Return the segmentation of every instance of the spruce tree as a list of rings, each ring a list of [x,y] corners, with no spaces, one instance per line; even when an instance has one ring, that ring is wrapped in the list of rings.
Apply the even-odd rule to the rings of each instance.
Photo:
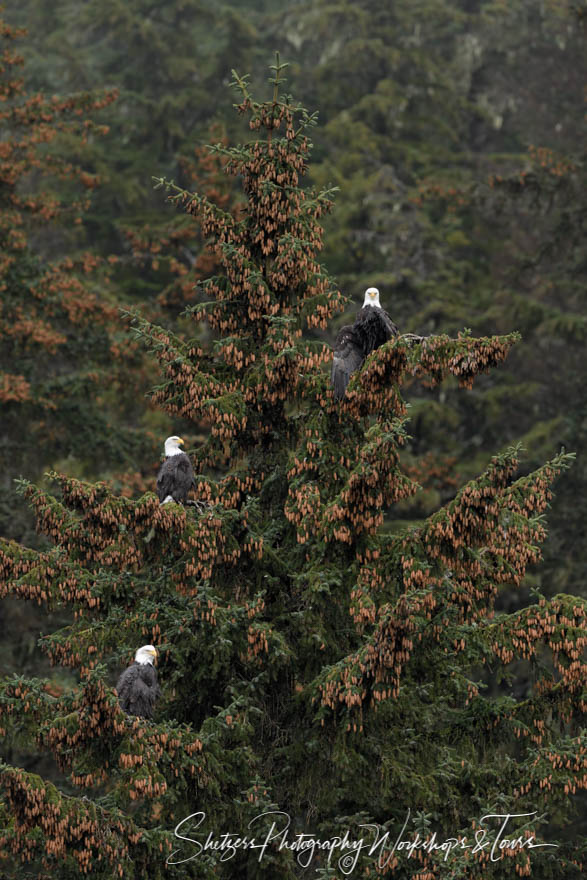
[[[0,75],[0,120],[2,127],[0,170],[0,403],[2,407],[2,428],[0,442],[0,534],[22,539],[29,522],[19,509],[12,480],[24,474],[36,479],[55,462],[69,458],[74,472],[96,475],[102,467],[123,471],[151,446],[135,428],[144,406],[136,407],[130,377],[138,369],[136,352],[123,335],[108,275],[109,262],[81,248],[76,235],[100,180],[86,163],[87,141],[107,135],[107,127],[95,120],[117,97],[113,89],[57,97],[31,93],[21,53],[24,33],[0,21],[0,42],[3,54]]]
[[[224,81],[230,77],[231,66],[242,65],[252,54],[259,38],[255,29],[231,3],[219,6],[198,0],[168,0],[163,5],[149,0],[111,0],[98,4],[90,0],[56,0],[49,6],[42,0],[25,0],[9,12],[13,24],[27,23],[31,36],[28,52],[37,88],[50,88],[58,93],[92,89],[95,83],[107,83],[119,89],[119,99],[106,117],[112,133],[108,141],[92,144],[91,158],[104,181],[94,200],[87,228],[89,245],[103,255],[117,253],[120,257],[118,281],[125,288],[125,297],[140,302],[156,296],[165,282],[164,273],[154,278],[125,269],[129,268],[126,230],[130,228],[139,236],[146,226],[160,225],[162,238],[169,213],[160,211],[160,200],[149,184],[153,172],[181,175],[182,157],[188,153],[196,139],[205,139],[212,121],[217,121]]]
[[[428,515],[450,496],[456,469],[461,482],[477,473],[490,453],[522,439],[529,452],[525,468],[535,468],[561,444],[577,452],[577,470],[560,488],[545,553],[545,565],[532,574],[548,596],[563,590],[585,594],[584,437],[584,338],[585,208],[584,87],[586,71],[585,15],[578,4],[511,1],[506,4],[400,0],[390,5],[367,0],[335,4],[319,0],[290,9],[279,30],[296,33],[297,87],[323,110],[311,180],[344,182],[335,214],[325,223],[325,261],[344,286],[355,287],[365,278],[383,286],[398,322],[418,333],[454,333],[465,324],[477,335],[506,332],[515,326],[524,338],[503,369],[477,384],[474,396],[460,394],[452,382],[433,392],[412,391],[411,449],[420,457],[409,466],[425,488],[404,517]]]
[[[23,876],[22,861],[32,876],[158,878],[173,876],[272,878],[361,876],[442,877],[580,876],[581,849],[575,839],[562,843],[560,833],[572,816],[574,794],[586,785],[585,745],[580,726],[584,705],[585,602],[573,596],[541,597],[513,614],[499,609],[500,593],[521,583],[528,565],[538,560],[552,482],[572,457],[562,453],[532,473],[517,478],[518,449],[494,456],[482,474],[459,489],[452,501],[419,525],[395,531],[387,513],[419,489],[401,467],[400,453],[407,436],[407,408],[399,389],[415,380],[434,385],[453,375],[467,394],[477,375],[500,365],[517,339],[516,333],[498,337],[399,336],[375,351],[351,381],[344,402],[334,401],[327,372],[331,351],[313,332],[325,328],[345,303],[319,260],[322,216],[332,207],[332,192],[303,189],[315,119],[282,90],[283,66],[276,60],[271,98],[258,104],[244,79],[234,75],[241,111],[255,135],[250,143],[212,148],[241,181],[246,205],[234,214],[161,178],[176,203],[199,221],[222,271],[202,284],[203,300],[188,309],[196,324],[207,321],[209,342],[183,339],[135,315],[134,329],[158,358],[162,376],[153,398],[174,418],[210,425],[207,441],[191,451],[197,475],[194,506],[160,505],[153,492],[131,501],[106,489],[54,473],[54,494],[30,483],[22,486],[53,549],[41,553],[7,542],[0,543],[0,575],[14,596],[75,611],[75,624],[41,639],[51,661],[80,671],[79,687],[55,698],[43,681],[14,677],[1,684],[0,715],[5,733],[33,741],[53,755],[62,776],[51,782],[16,766],[2,765],[1,846],[7,877]],[[114,676],[146,641],[159,647],[162,696],[153,722],[124,716],[113,688]],[[479,845],[484,827],[496,838],[488,813],[533,814],[508,826],[508,835],[561,846],[547,849]],[[465,837],[471,848],[391,850],[405,822],[402,840]],[[347,837],[368,843],[361,851],[291,848],[302,832],[325,842]],[[490,683],[514,673],[531,681],[528,696],[491,696]],[[201,849],[209,833],[217,841],[228,832],[257,840],[257,848]],[[289,820],[288,832],[262,848],[274,821],[281,830]],[[388,843],[371,852],[376,826]]]
[[[132,384],[144,368],[144,354],[129,342],[120,323],[110,263],[83,249],[78,235],[100,180],[88,158],[89,141],[106,139],[107,131],[100,118],[117,97],[113,89],[57,96],[33,92],[30,87],[30,70],[22,58],[29,38],[1,20],[0,25],[1,64],[0,69],[0,517],[0,535],[36,545],[34,520],[27,504],[16,492],[14,480],[24,475],[37,481],[49,467],[67,468],[69,473],[94,478],[107,475],[120,485],[131,468],[139,471],[141,459],[157,459],[142,423],[148,406],[136,394]],[[48,666],[36,648],[41,621],[37,614],[5,598],[5,585],[0,583],[0,669],[38,672],[39,665]]]

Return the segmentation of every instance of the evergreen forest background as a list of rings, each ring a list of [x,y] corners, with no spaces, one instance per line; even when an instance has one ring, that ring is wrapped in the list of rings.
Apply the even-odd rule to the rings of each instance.
[[[181,434],[197,458],[220,411],[189,414],[160,350],[170,345],[180,360],[196,345],[212,345],[220,325],[193,324],[193,316],[210,297],[203,282],[223,269],[223,257],[205,247],[216,227],[195,224],[186,193],[199,192],[224,211],[243,217],[247,200],[237,175],[226,174],[230,146],[251,138],[246,118],[234,112],[233,71],[248,75],[251,94],[264,101],[274,88],[266,81],[277,50],[288,64],[282,88],[319,117],[308,129],[313,146],[303,188],[328,194],[317,216],[324,230],[318,260],[347,301],[331,312],[326,282],[315,281],[317,302],[329,319],[304,331],[311,344],[333,343],[339,327],[351,321],[366,287],[374,284],[400,332],[422,337],[507,339],[507,357],[465,391],[443,363],[427,384],[419,374],[400,376],[409,410],[405,429],[387,427],[404,476],[422,487],[387,499],[381,530],[386,541],[424,524],[499,457],[511,467],[511,447],[521,443],[517,476],[529,480],[551,459],[563,471],[571,462],[559,450],[577,453],[571,469],[558,476],[547,512],[548,533],[540,554],[529,552],[519,583],[496,596],[496,612],[513,615],[563,594],[586,600],[586,365],[587,178],[585,162],[586,4],[561,0],[419,0],[332,2],[149,0],[25,0],[5,6],[3,79],[22,83],[3,87],[3,105],[22,108],[2,116],[0,351],[0,538],[38,553],[51,552],[51,532],[35,526],[56,481],[47,472],[60,474],[60,499],[84,507],[68,480],[99,484],[122,504],[152,492],[165,436]],[[7,583],[1,585],[0,662],[3,676],[46,677],[53,698],[78,685],[77,672],[56,664],[60,653],[40,649],[39,636],[71,625],[71,608],[57,602],[44,606]],[[61,784],[64,765],[26,744],[25,722],[1,754],[4,761]],[[533,674],[525,657],[484,682],[487,697],[529,700]],[[572,876],[573,844],[585,836],[585,794],[568,794],[565,876]],[[231,797],[244,797],[236,740],[222,746],[231,757]],[[260,627],[254,636],[282,657],[292,648]],[[103,675],[110,687],[129,658],[129,643]],[[532,876],[558,877],[557,867],[532,858]],[[231,455],[225,460],[201,457],[202,468],[219,478]],[[355,822],[363,807],[346,790],[341,803]],[[312,523],[290,505],[289,521],[311,533]],[[584,633],[578,623],[577,660],[584,659]],[[369,762],[379,730],[359,761]],[[335,575],[324,561],[324,590]],[[277,863],[276,876],[288,877],[289,864]],[[180,723],[205,720],[175,712]],[[175,686],[180,662],[168,667]],[[249,864],[238,876],[255,877]],[[566,809],[556,805],[561,828]]]

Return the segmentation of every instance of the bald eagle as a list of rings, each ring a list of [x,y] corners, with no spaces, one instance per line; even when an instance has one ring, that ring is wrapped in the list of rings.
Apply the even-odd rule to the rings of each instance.
[[[153,665],[153,661],[157,656],[157,650],[151,645],[144,645],[136,651],[134,662],[120,676],[116,685],[120,706],[127,714],[152,719],[155,702],[160,695],[156,671]]]
[[[185,504],[190,490],[195,484],[193,467],[190,458],[178,447],[184,444],[184,440],[177,436],[171,436],[165,440],[165,454],[166,458],[161,467],[157,479],[157,494],[161,504],[172,502]]]
[[[333,359],[331,377],[335,399],[340,400],[344,397],[351,374],[360,368],[367,356],[394,336],[398,336],[398,330],[387,313],[380,305],[378,288],[369,287],[365,293],[363,306],[357,315],[354,324],[345,326],[340,331],[336,340]]]

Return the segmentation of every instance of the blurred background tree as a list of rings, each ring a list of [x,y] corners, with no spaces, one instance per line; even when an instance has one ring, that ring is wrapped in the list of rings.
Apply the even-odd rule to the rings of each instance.
[[[0,440],[0,533],[34,546],[37,542],[31,513],[16,492],[14,480],[25,475],[39,480],[50,466],[93,478],[109,476],[120,489],[129,488],[141,467],[152,471],[158,458],[149,429],[150,414],[137,391],[143,391],[148,381],[143,357],[122,328],[118,311],[121,293],[110,280],[112,262],[86,248],[79,232],[100,178],[83,163],[88,143],[106,136],[108,130],[99,117],[117,99],[115,90],[97,90],[64,97],[48,97],[28,89],[21,51],[25,35],[2,22],[1,119],[2,134],[0,172],[0,402],[2,409]],[[40,657],[35,650],[41,624],[39,618],[14,603],[3,602],[0,623],[3,668],[35,669]]]

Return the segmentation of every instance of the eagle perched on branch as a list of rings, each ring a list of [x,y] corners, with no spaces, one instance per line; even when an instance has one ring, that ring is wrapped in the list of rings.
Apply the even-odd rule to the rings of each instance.
[[[331,376],[335,399],[339,400],[343,399],[352,373],[359,369],[368,355],[393,337],[398,335],[398,329],[380,304],[378,288],[369,287],[365,293],[363,306],[357,314],[354,324],[345,326],[340,331],[336,340],[333,359]]]
[[[184,445],[184,440],[177,436],[171,436],[165,440],[165,454],[166,458],[161,467],[157,479],[157,494],[161,504],[172,502],[185,504],[190,490],[195,484],[193,467],[189,456],[180,449],[180,445]]]
[[[154,706],[160,694],[160,690],[157,680],[157,674],[153,664],[157,656],[157,650],[151,645],[144,645],[136,651],[134,661],[120,676],[116,685],[120,706],[127,714],[150,719],[153,715]]]

